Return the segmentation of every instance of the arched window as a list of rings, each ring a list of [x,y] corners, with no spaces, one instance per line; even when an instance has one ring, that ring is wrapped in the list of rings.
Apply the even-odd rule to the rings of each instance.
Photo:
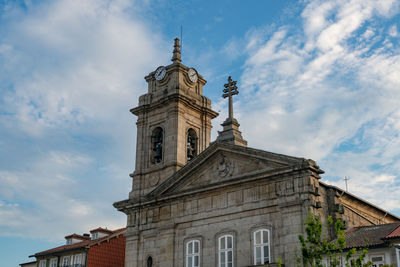
[[[163,157],[163,131],[161,127],[158,127],[153,130],[153,131],[151,139],[152,141],[152,162],[155,163],[159,163],[162,161]]]
[[[234,266],[233,255],[233,247],[234,249],[233,241],[233,236],[231,235],[224,235],[219,238],[218,241],[219,251],[218,249],[219,255],[219,261],[218,266],[221,267],[232,267]]]
[[[197,154],[197,135],[195,131],[191,127],[188,131],[187,136],[187,160],[189,161],[194,158]]]
[[[270,253],[270,234],[269,230],[265,229],[261,229],[254,232],[254,237],[253,235],[254,243],[254,264],[262,264],[269,263],[271,262]]]
[[[187,242],[186,249],[186,267],[199,267],[200,265],[200,241],[196,240],[192,240],[192,241]]]
[[[152,267],[153,263],[152,257],[150,256],[148,256],[147,261],[147,267]]]

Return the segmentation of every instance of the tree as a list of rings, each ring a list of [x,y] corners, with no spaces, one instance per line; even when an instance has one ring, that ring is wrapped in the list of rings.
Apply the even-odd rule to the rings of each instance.
[[[345,238],[342,221],[339,219],[334,223],[334,227],[337,238],[334,242],[329,242],[327,237],[322,237],[323,227],[320,217],[311,213],[307,216],[306,225],[306,237],[300,234],[299,239],[301,246],[301,257],[297,259],[298,266],[309,267],[326,267],[323,263],[323,258],[327,259],[330,264],[329,266],[340,266],[340,259],[344,252],[345,246]],[[367,267],[371,265],[371,262],[363,263],[368,249],[363,249],[359,250],[352,248],[345,253],[345,261],[344,266],[349,267]],[[333,220],[330,216],[328,219],[328,225],[330,228],[333,224]]]

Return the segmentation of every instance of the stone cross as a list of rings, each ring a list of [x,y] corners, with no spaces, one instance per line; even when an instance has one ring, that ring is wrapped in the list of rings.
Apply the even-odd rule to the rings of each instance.
[[[226,84],[224,84],[225,89],[223,89],[223,98],[229,97],[229,119],[232,120],[233,120],[233,110],[232,97],[233,95],[237,95],[239,93],[236,85],[237,83],[237,81],[232,81],[232,79],[230,75],[228,78],[228,83]]]

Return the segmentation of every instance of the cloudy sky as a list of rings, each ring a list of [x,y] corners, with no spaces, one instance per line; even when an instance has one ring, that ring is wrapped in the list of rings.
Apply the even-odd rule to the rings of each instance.
[[[220,112],[220,117],[214,120],[214,139],[227,113],[227,102],[220,97],[222,87],[229,74],[238,82],[240,94],[235,99],[234,111],[249,146],[280,153],[314,159],[326,173],[322,180],[344,188],[344,176],[349,177],[349,191],[400,216],[400,5],[398,0],[266,1],[215,1],[194,0],[178,1],[156,0],[139,1],[117,0],[72,0],[14,1],[0,0],[0,255],[2,266],[13,266],[31,260],[27,256],[63,243],[65,234],[82,233],[99,226],[114,228],[125,226],[125,216],[114,209],[111,203],[127,198],[131,185],[129,175],[134,166],[136,135],[135,117],[128,110],[138,104],[137,97],[147,91],[143,77],[160,65],[169,65],[174,37],[179,37],[183,26],[183,64],[196,68],[208,82],[204,90],[205,95],[211,98],[215,110]]]

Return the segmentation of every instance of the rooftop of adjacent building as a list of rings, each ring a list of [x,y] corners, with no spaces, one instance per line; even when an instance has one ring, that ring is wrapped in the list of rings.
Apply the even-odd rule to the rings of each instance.
[[[73,250],[90,248],[92,246],[109,240],[113,238],[117,237],[125,232],[127,228],[122,228],[114,230],[110,230],[99,227],[90,231],[91,232],[98,232],[99,230],[104,232],[106,231],[109,233],[106,235],[92,240],[89,236],[73,234],[67,236],[64,238],[76,237],[83,238],[82,241],[77,242],[72,244],[68,244],[60,246],[47,250],[36,253],[29,257],[47,256],[46,255],[62,253]]]
[[[361,226],[352,228],[345,233],[346,245],[346,249],[357,247],[372,247],[385,246],[385,245],[389,239],[396,239],[396,238],[400,239],[400,222],[379,225],[365,226]]]

